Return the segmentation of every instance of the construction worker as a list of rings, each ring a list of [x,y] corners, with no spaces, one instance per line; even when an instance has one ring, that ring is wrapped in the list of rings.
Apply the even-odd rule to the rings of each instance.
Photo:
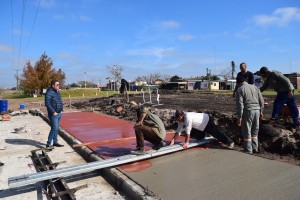
[[[294,124],[296,127],[297,132],[299,132],[300,130],[300,125],[298,117],[299,117],[299,111],[297,107],[294,95],[294,88],[289,79],[282,74],[282,73],[275,71],[269,71],[267,67],[262,67],[260,70],[260,75],[264,78],[266,78],[263,85],[260,89],[261,93],[262,92],[268,88],[273,88],[277,93],[276,99],[274,101],[273,106],[272,117],[272,121],[277,125],[278,121],[279,114],[282,110],[285,103],[289,109],[291,113]]]
[[[236,81],[237,82],[238,77],[244,77],[246,82],[250,84],[254,84],[254,76],[252,72],[248,71],[247,72],[247,67],[246,63],[242,62],[240,65],[240,72],[237,74]],[[235,98],[237,88],[239,87],[236,84],[233,94],[233,98]]]
[[[142,155],[146,154],[146,152],[144,148],[144,140],[146,140],[150,142],[154,145],[153,148],[154,150],[158,150],[162,147],[167,145],[166,144],[163,140],[164,140],[166,135],[166,131],[163,123],[161,119],[156,115],[150,112],[148,108],[144,107],[138,107],[136,111],[137,111],[137,115],[138,119],[135,125],[134,126],[136,136],[136,140],[137,144],[136,149],[131,150],[131,154],[138,155]],[[132,103],[133,106],[137,107],[136,103]]]
[[[244,152],[252,154],[253,153],[258,153],[258,142],[259,122],[263,115],[264,101],[259,88],[246,82],[244,77],[241,76],[237,78],[238,82],[237,81],[238,88],[236,94],[237,120],[237,125],[242,127],[242,133],[244,142],[243,143]]]
[[[206,133],[207,133],[226,145],[228,145],[228,148],[232,149],[234,148],[234,144],[233,140],[228,137],[223,129],[215,124],[213,118],[211,118],[207,113],[185,112],[181,111],[183,110],[176,110],[175,113],[175,118],[178,124],[176,131],[169,145],[173,145],[176,140],[181,133],[183,129],[183,126],[185,126],[185,134],[186,132],[184,144],[182,144],[183,148],[188,148],[191,133],[196,134],[196,139],[202,139],[204,138]]]

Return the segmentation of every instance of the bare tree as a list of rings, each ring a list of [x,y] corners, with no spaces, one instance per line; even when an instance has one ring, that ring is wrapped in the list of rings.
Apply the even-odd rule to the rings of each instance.
[[[122,66],[118,65],[114,65],[112,66],[107,66],[107,68],[109,72],[114,78],[115,80],[119,80],[120,81],[122,77],[122,72],[124,69]]]
[[[221,77],[225,79],[226,80],[233,78],[232,77],[232,73],[231,69],[226,69],[222,71],[219,75]]]
[[[152,84],[156,82],[154,81],[160,80],[165,81],[171,79],[168,77],[171,77],[166,75],[162,75],[159,73],[150,73],[150,74],[142,76],[139,76],[134,80],[139,81],[146,81],[148,84]]]

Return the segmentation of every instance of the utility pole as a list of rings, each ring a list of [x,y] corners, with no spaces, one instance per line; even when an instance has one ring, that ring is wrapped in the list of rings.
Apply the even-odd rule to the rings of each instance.
[[[230,78],[234,79],[235,65],[234,61],[231,62],[232,70],[232,77]]]
[[[206,67],[208,81],[208,86],[209,92],[211,90],[210,81],[210,75],[211,71],[207,68]]]
[[[211,91],[211,70],[209,70],[209,75],[208,73],[209,82],[208,80],[209,86],[209,91]]]
[[[86,87],[86,72],[84,72],[85,76],[85,89]]]
[[[16,72],[17,72],[16,79],[17,80],[16,91],[18,91],[19,80],[18,73],[19,69],[17,69]]]

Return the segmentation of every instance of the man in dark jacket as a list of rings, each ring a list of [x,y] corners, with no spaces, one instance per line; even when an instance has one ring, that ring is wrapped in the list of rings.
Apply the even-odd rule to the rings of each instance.
[[[243,77],[248,84],[252,84],[253,86],[254,82],[254,76],[252,72],[248,71],[247,72],[247,67],[246,62],[245,64],[244,62],[240,64],[240,72],[237,74],[236,81],[237,82],[239,77]],[[233,97],[235,98],[236,92],[238,88],[237,84],[236,85],[233,93]]]
[[[60,85],[59,81],[55,80],[51,81],[51,87],[48,88],[46,92],[45,99],[45,106],[47,107],[48,115],[50,122],[51,129],[48,136],[48,140],[46,146],[46,147],[50,147],[51,146],[53,140],[53,146],[60,147],[65,146],[63,145],[58,143],[58,139],[57,138],[60,122],[62,115],[63,108],[63,104],[59,90]]]
[[[278,123],[278,120],[279,114],[282,110],[285,103],[286,104],[290,111],[293,119],[293,121],[297,129],[297,133],[299,130],[300,125],[298,117],[299,117],[299,111],[296,104],[294,94],[294,88],[289,79],[282,74],[282,73],[275,71],[269,71],[267,67],[263,67],[260,69],[260,73],[263,78],[266,78],[262,87],[260,89],[262,93],[265,89],[270,88],[274,89],[277,93],[276,99],[274,101],[273,109],[272,114],[272,118],[274,121],[274,123]]]

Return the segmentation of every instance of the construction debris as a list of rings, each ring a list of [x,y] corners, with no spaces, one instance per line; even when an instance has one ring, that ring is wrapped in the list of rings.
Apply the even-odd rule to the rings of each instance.
[[[11,115],[7,114],[3,114],[2,116],[1,114],[1,121],[10,121],[11,119]]]

